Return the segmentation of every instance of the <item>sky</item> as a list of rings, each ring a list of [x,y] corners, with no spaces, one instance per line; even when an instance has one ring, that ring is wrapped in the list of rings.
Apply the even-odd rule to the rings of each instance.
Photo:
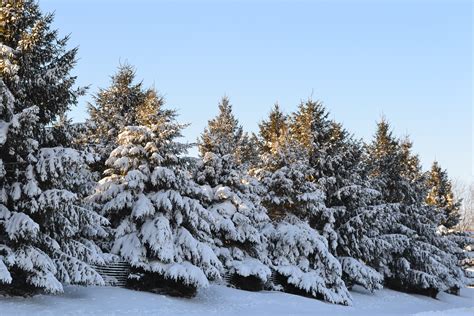
[[[378,121],[383,115],[391,122],[395,134],[401,137],[409,135],[425,169],[436,159],[449,173],[451,177],[470,182],[473,178],[473,101],[472,53],[473,45],[472,2],[457,0],[404,0],[266,1],[262,0],[220,1],[171,1],[41,0],[40,5],[45,12],[55,11],[56,16],[54,25],[62,35],[71,34],[70,47],[79,46],[79,61],[74,71],[78,78],[78,84],[90,86],[88,95],[80,99],[78,106],[70,112],[74,121],[84,121],[87,117],[87,104],[98,89],[107,87],[119,64],[128,63],[136,67],[137,77],[146,87],[153,86],[166,98],[168,107],[178,109],[180,122],[192,123],[183,133],[187,141],[194,142],[211,118],[217,114],[217,104],[223,95],[229,96],[236,115],[246,131],[256,132],[260,121],[265,119],[275,101],[288,113],[294,111],[302,100],[310,98],[322,101],[330,112],[330,117],[342,123],[355,137],[370,141]]]

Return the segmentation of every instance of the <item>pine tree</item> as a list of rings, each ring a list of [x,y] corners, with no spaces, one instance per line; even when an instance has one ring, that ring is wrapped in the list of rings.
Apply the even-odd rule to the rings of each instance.
[[[309,178],[321,188],[325,197],[324,201],[325,207],[322,212],[311,218],[310,223],[330,241],[330,249],[333,254],[338,256],[343,270],[343,278],[347,285],[359,284],[372,291],[380,288],[383,278],[377,271],[365,264],[374,258],[373,265],[378,265],[385,260],[380,256],[387,247],[379,247],[386,244],[375,234],[376,230],[365,229],[365,224],[360,218],[368,219],[374,215],[373,209],[377,207],[376,197],[379,193],[372,189],[365,177],[361,159],[362,151],[360,143],[352,139],[351,135],[339,123],[329,120],[329,114],[321,103],[309,100],[301,105],[293,116],[290,128],[291,137],[308,151],[308,164],[312,167],[305,172],[311,171]]]
[[[252,171],[265,187],[266,194],[262,198],[263,204],[268,210],[269,214],[275,223],[267,227],[264,232],[268,240],[269,256],[280,284],[284,290],[293,293],[306,295],[339,304],[351,304],[351,299],[342,279],[342,271],[340,263],[331,253],[330,249],[334,246],[328,240],[314,229],[307,224],[310,219],[326,211],[324,200],[325,196],[322,190],[311,178],[314,172],[308,162],[309,158],[308,150],[288,136],[287,131],[288,122],[277,106],[270,113],[269,120],[260,124],[261,132],[262,154],[260,166]],[[283,128],[274,128],[279,125]]]
[[[100,206],[102,214],[108,217],[115,232],[111,247],[111,252],[130,262],[135,271],[135,280],[128,284],[139,289],[154,291],[163,291],[178,295],[193,295],[198,287],[207,286],[209,280],[219,277],[220,262],[212,250],[208,245],[211,241],[212,214],[200,204],[199,200],[206,193],[191,179],[186,167],[187,160],[182,156],[189,146],[177,142],[176,138],[180,137],[183,126],[175,121],[176,112],[159,108],[152,107],[150,112],[142,111],[138,123],[143,125],[126,127],[118,136],[118,145],[111,153],[106,162],[106,177],[102,179],[96,192],[90,199]]]
[[[329,113],[322,103],[310,100],[300,104],[298,110],[292,115],[290,126],[290,137],[302,145],[309,152],[309,162],[315,172],[312,176],[314,181],[319,183],[323,187],[326,194],[330,197],[341,187],[345,185],[344,181],[349,177],[350,173],[347,169],[353,164],[353,156],[358,154],[359,146],[356,142],[352,140],[352,136],[345,130],[341,124],[329,119]]]
[[[383,276],[376,270],[382,270],[385,263],[391,259],[387,255],[390,250],[390,245],[385,240],[394,237],[387,234],[385,229],[392,216],[383,203],[381,206],[379,199],[381,194],[372,188],[366,172],[366,167],[362,158],[362,145],[351,137],[340,123],[331,122],[331,135],[326,146],[331,168],[324,173],[331,174],[330,186],[326,190],[326,206],[338,209],[335,218],[334,229],[337,234],[337,246],[336,253],[343,269],[343,278],[347,286],[358,284],[371,291],[382,288]]]
[[[319,158],[318,154],[323,154],[317,152],[320,150],[318,145],[325,144],[328,142],[330,135],[330,130],[331,126],[330,121],[328,118],[329,114],[321,103],[310,99],[305,102],[302,102],[299,106],[297,112],[293,115],[290,127],[292,137],[305,147],[310,152],[311,158],[315,164]]]
[[[239,162],[242,158],[242,150],[238,147],[245,145],[244,139],[245,135],[233,114],[227,99],[225,97],[219,106],[219,113],[216,118],[212,119],[202,136],[198,141],[201,159],[196,169],[195,176],[198,183],[207,187],[210,195],[204,203],[214,216],[216,222],[213,226],[214,248],[224,265],[225,272],[231,274],[231,283],[240,288],[255,290],[262,289],[271,275],[265,248],[265,237],[260,231],[269,221],[265,208],[261,205],[259,195],[263,191],[257,180],[247,174],[244,167]]]
[[[0,10],[0,36],[1,40],[0,47],[0,74],[2,78],[8,76],[17,79],[15,76],[18,70],[18,67],[15,63],[14,55],[16,53],[14,49],[6,44],[7,40],[14,34],[11,29],[13,22],[18,14],[17,12],[22,9],[23,2],[19,1],[3,1]]]
[[[253,143],[251,138],[245,133],[232,112],[232,106],[229,100],[225,95],[221,100],[218,106],[219,112],[218,116],[208,122],[208,125],[200,137],[198,149],[202,157],[207,152],[215,153],[216,155],[223,156],[232,153],[234,156],[237,163],[244,164],[252,159],[251,154],[253,153],[252,149]]]
[[[78,96],[84,93],[84,88],[74,88],[76,77],[70,74],[76,62],[77,48],[67,50],[68,37],[60,38],[57,31],[50,28],[54,18],[54,14],[42,14],[37,4],[33,0],[2,1],[2,11],[6,16],[5,31],[2,37],[2,44],[12,49],[15,56],[13,63],[17,68],[17,77],[7,76],[3,78],[10,91],[15,97],[18,109],[23,110],[34,106],[38,107],[38,119],[41,124],[48,124],[55,119],[58,114],[66,112],[72,104],[76,104]]]
[[[260,145],[261,147],[261,152],[266,153],[270,153],[275,154],[286,140],[285,139],[288,135],[288,131],[289,127],[288,120],[287,116],[282,112],[279,105],[275,104],[272,110],[269,115],[268,121],[262,121],[259,125],[259,134],[262,140]]]
[[[460,215],[459,214],[460,202],[455,200],[453,195],[451,182],[448,177],[446,170],[442,170],[437,161],[434,161],[430,170],[427,176],[426,183],[429,191],[426,198],[426,203],[436,208],[441,214],[441,220],[440,224],[448,228],[452,228],[458,224]]]
[[[81,197],[86,192],[90,174],[85,165],[87,156],[70,148],[59,146],[58,137],[49,126],[74,103],[81,90],[73,88],[76,79],[69,74],[75,62],[76,49],[66,50],[67,39],[57,38],[57,31],[50,29],[53,15],[42,15],[36,2],[26,1],[2,2],[2,16],[6,19],[2,35],[2,45],[11,47],[10,65],[15,65],[15,71],[3,69],[0,81],[1,104],[0,109],[0,238],[1,292],[11,294],[27,294],[42,290],[53,293],[62,292],[62,283],[87,284],[103,284],[102,278],[90,267],[89,263],[103,263],[106,257],[90,239],[105,235],[102,225],[107,223],[105,219],[82,206]]]
[[[268,210],[271,217],[275,220],[285,217],[287,213],[293,214],[304,220],[309,220],[319,212],[323,205],[321,201],[324,197],[324,193],[320,190],[319,186],[311,181],[313,170],[308,164],[309,156],[308,151],[297,142],[289,137],[288,121],[286,117],[276,105],[270,113],[268,121],[263,121],[260,125],[261,144],[262,148],[261,165],[253,171],[260,178],[266,189],[266,195],[264,198],[264,203]],[[315,200],[308,200],[311,196]]]
[[[439,165],[437,161],[434,161],[430,170],[425,175],[423,179],[426,188],[423,192],[426,196],[425,201],[431,208],[432,213],[431,216],[438,227],[438,232],[458,247],[451,247],[451,252],[455,255],[460,263],[470,260],[470,254],[465,248],[474,243],[474,238],[468,233],[459,230],[458,225],[460,221],[460,211],[461,203],[453,194],[451,182],[448,177],[447,171],[442,169]],[[460,286],[452,286],[448,291],[454,294],[459,294]],[[470,277],[469,272],[464,271],[468,279]]]
[[[406,186],[405,181],[402,177],[401,153],[399,144],[397,140],[393,135],[388,122],[384,118],[379,122],[377,124],[377,130],[374,139],[367,149],[368,153],[368,160],[371,160],[370,167],[370,176],[376,181],[383,181],[383,183],[377,183],[374,185],[378,188],[383,188],[383,199],[389,203],[395,203],[403,201],[407,196],[406,190],[401,190],[399,189]]]
[[[117,147],[117,141],[119,133],[126,127],[138,125],[139,121],[146,122],[146,119],[142,117],[144,113],[159,113],[159,108],[163,105],[164,101],[162,97],[158,95],[154,89],[144,89],[141,82],[135,83],[135,69],[131,66],[126,64],[120,66],[117,72],[112,78],[111,84],[108,88],[100,89],[94,99],[94,104],[89,104],[89,110],[90,118],[86,124],[87,129],[83,137],[82,142],[93,146],[93,151],[100,155],[100,162],[98,168],[100,172],[105,171],[104,163],[109,156],[113,149]]]
[[[412,153],[413,144],[407,135],[404,138],[400,140],[401,162],[403,167],[401,172],[402,176],[412,181],[420,180],[422,174],[420,161],[418,156]]]
[[[290,122],[289,135],[292,140],[302,146],[307,153],[307,163],[310,168],[305,170],[306,177],[317,185],[324,195],[324,202],[326,207],[322,208],[310,218],[310,225],[321,233],[328,239],[332,253],[335,254],[337,243],[337,234],[334,228],[335,218],[339,216],[340,208],[335,207],[331,207],[327,200],[336,190],[337,173],[336,164],[338,159],[337,146],[332,146],[331,141],[337,139],[339,126],[328,119],[329,115],[323,104],[310,99],[305,102],[302,102],[295,113],[291,117]]]
[[[292,115],[290,127],[290,137],[304,147],[308,153],[308,164],[312,173],[308,174],[308,178],[320,187],[325,196],[324,203],[326,207],[310,219],[311,226],[316,229],[328,239],[331,246],[330,251],[337,256],[338,225],[348,220],[352,214],[346,210],[353,207],[349,204],[354,204],[357,197],[347,193],[351,191],[363,192],[367,188],[356,175],[360,172],[359,164],[361,153],[360,144],[352,139],[351,135],[338,123],[329,119],[329,113],[321,103],[310,100],[300,104],[297,112]],[[344,199],[341,199],[341,190],[346,192]],[[378,287],[374,285],[372,289]]]
[[[326,200],[327,205],[341,210],[336,218],[335,229],[338,235],[337,254],[343,269],[343,278],[347,286],[358,284],[371,291],[382,288],[385,272],[389,270],[388,266],[407,242],[407,237],[390,229],[393,223],[399,220],[399,210],[393,205],[382,200],[382,193],[376,189],[369,177],[368,170],[361,144],[351,138],[345,130],[338,123],[333,123],[333,131],[328,146],[333,168],[332,190],[328,191],[329,196]]]
[[[463,283],[463,274],[457,264],[456,253],[460,250],[456,244],[438,233],[436,218],[433,214],[433,208],[425,203],[426,192],[419,166],[412,164],[418,160],[410,151],[410,141],[399,142],[391,133],[389,124],[384,120],[379,123],[376,135],[373,142],[368,148],[368,162],[375,187],[382,193],[382,200],[389,204],[394,214],[394,219],[389,229],[392,233],[403,237],[392,241],[395,245],[395,252],[391,254],[393,259],[384,272],[386,284],[390,287],[401,290],[435,296],[439,292],[461,287]]]

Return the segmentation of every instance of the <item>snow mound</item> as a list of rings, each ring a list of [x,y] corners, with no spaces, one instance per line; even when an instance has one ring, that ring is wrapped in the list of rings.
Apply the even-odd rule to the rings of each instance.
[[[354,300],[354,306],[345,306],[325,303],[317,300],[278,292],[250,292],[233,289],[218,285],[212,285],[208,288],[200,290],[195,298],[191,299],[174,298],[166,296],[111,287],[89,287],[65,286],[63,294],[55,296],[45,295],[39,295],[31,298],[13,297],[0,297],[1,315],[51,315],[158,315],[162,316],[171,315],[218,316],[256,315],[260,316],[295,315],[417,315],[423,316],[432,315],[471,315],[474,310],[474,288],[463,289],[460,297],[442,293],[435,299],[383,289],[372,295],[360,287],[355,287],[352,293]]]
[[[264,282],[265,282],[270,278],[272,273],[270,269],[266,265],[262,264],[258,259],[249,258],[242,261],[233,261],[233,270],[239,275],[245,277],[252,276],[256,276]]]

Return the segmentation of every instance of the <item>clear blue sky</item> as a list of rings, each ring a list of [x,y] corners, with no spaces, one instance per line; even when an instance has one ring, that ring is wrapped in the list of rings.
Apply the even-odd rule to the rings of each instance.
[[[194,141],[211,117],[216,114],[219,98],[225,94],[229,96],[239,119],[247,131],[254,131],[276,101],[288,112],[293,111],[301,100],[311,96],[324,102],[333,118],[341,122],[358,137],[370,140],[377,121],[383,114],[391,121],[398,135],[410,135],[426,169],[435,158],[455,177],[469,180],[473,171],[472,93],[472,1],[348,1],[136,1],[44,0],[39,3],[44,11],[56,11],[55,24],[62,34],[71,34],[71,45],[80,47],[77,74],[80,85],[91,85],[90,93],[95,93],[98,87],[106,87],[118,64],[127,61],[137,67],[137,75],[147,86],[154,85],[166,98],[169,106],[179,110],[181,121],[193,123],[185,132],[187,140]],[[75,121],[83,121],[87,116],[85,105],[89,96],[81,99],[78,107],[71,112]]]

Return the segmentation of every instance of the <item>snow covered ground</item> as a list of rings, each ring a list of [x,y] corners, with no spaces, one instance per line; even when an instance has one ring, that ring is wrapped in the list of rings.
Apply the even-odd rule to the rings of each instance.
[[[442,293],[438,299],[432,299],[427,297],[402,293],[384,289],[372,295],[359,289],[353,290],[354,305],[350,307],[328,304],[317,300],[276,292],[248,292],[217,285],[212,285],[208,288],[200,291],[196,298],[190,299],[183,299],[110,287],[66,287],[64,294],[57,296],[38,295],[32,298],[12,298],[0,297],[0,315],[158,315],[243,315],[247,316],[252,315],[363,315],[474,315],[474,288],[463,289],[460,297]]]

